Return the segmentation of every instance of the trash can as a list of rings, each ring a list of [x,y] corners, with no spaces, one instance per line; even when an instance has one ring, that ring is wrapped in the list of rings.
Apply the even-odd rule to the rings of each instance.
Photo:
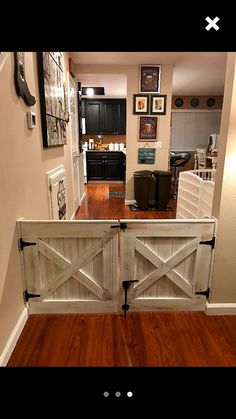
[[[168,171],[155,170],[153,173],[156,179],[156,209],[161,211],[167,209],[167,205],[170,198],[171,192],[171,184],[172,172]]]
[[[153,187],[155,181],[155,177],[153,176],[153,172],[148,170],[141,170],[143,171],[138,171],[134,172],[134,197],[137,203],[138,208],[142,210],[148,210],[149,205],[150,206],[155,205],[155,199],[156,201],[155,192],[155,187]]]

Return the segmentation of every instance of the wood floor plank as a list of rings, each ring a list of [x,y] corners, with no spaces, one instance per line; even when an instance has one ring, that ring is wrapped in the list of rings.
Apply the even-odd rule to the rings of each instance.
[[[201,312],[160,312],[151,313],[136,313],[128,312],[126,319],[123,315],[103,314],[63,315],[31,315],[28,320],[9,361],[7,366],[145,366],[236,366],[236,316],[208,316]]]
[[[127,365],[127,357],[125,349],[125,343],[122,337],[121,331],[118,325],[118,317],[110,314],[94,315],[31,315],[28,320],[26,325],[9,362],[7,366],[102,366],[106,365],[111,366],[118,366]]]

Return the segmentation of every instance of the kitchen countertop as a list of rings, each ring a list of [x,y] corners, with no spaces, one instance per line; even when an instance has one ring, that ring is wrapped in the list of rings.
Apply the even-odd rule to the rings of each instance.
[[[102,149],[98,150],[97,149],[89,150],[90,149],[84,151],[86,151],[99,153],[104,152],[123,152],[126,156],[126,149],[122,150],[106,150]]]

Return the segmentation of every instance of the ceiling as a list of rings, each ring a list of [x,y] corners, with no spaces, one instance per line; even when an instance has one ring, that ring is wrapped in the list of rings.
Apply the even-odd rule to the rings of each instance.
[[[71,52],[70,55],[76,64],[86,64],[97,65],[101,64],[114,65],[129,65],[152,64],[174,64],[173,79],[173,95],[223,95],[227,52]],[[126,80],[125,76],[119,75],[104,74],[104,75],[87,74],[78,76],[83,86],[105,86],[105,96],[116,97],[122,97],[126,96]]]

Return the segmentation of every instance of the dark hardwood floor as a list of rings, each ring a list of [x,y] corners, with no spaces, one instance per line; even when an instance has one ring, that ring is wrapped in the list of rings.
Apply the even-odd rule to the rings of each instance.
[[[124,192],[125,190],[125,185],[120,183],[97,184],[93,183],[85,184],[85,197],[79,209],[76,214],[76,219],[86,220],[90,219],[94,220],[99,219],[170,219],[176,218],[176,200],[170,200],[168,204],[174,211],[131,211],[128,205],[125,205],[125,198],[109,198],[109,192],[115,192],[113,191]]]
[[[128,312],[126,319],[123,315],[103,314],[69,315],[31,315],[28,320],[9,361],[7,366],[236,366],[236,316],[209,316],[199,312],[171,312],[137,313]]]

